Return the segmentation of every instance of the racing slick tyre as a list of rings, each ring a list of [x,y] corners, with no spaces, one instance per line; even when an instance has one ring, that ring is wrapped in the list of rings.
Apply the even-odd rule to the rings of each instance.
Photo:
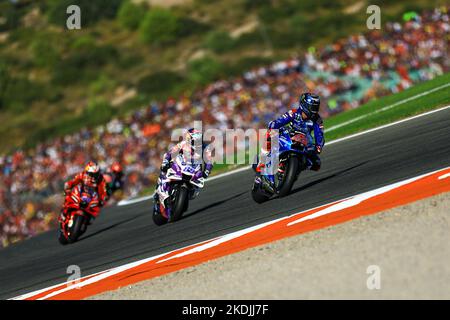
[[[71,227],[69,227],[68,238],[68,243],[72,243],[76,242],[81,235],[82,234],[82,230],[85,219],[85,217],[80,215],[75,215],[73,219],[73,222]]]
[[[185,202],[185,204],[183,208],[183,213],[187,211],[189,207],[189,198],[187,198]]]
[[[188,198],[188,194],[189,192],[185,185],[181,185],[183,186],[178,187],[175,193],[175,196],[173,200],[172,210],[172,214],[170,220],[171,223],[180,219],[183,213],[185,208],[187,208],[187,206],[186,202],[189,201]]]
[[[58,240],[61,245],[67,245],[69,243],[65,236],[64,235],[61,229],[61,225],[58,231]]]
[[[294,156],[295,157],[289,157],[285,171],[285,174],[282,181],[280,187],[279,185],[278,193],[279,197],[283,197],[288,195],[291,191],[293,185],[297,177],[297,174],[299,166],[299,160],[298,158]]]

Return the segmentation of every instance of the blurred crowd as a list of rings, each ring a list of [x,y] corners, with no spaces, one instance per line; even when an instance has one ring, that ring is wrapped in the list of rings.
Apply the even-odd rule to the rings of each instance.
[[[0,247],[55,227],[62,199],[62,185],[65,180],[82,170],[87,161],[95,159],[104,169],[116,161],[121,162],[125,170],[125,196],[133,197],[152,189],[163,155],[169,148],[172,129],[191,127],[194,120],[203,120],[203,128],[263,128],[271,120],[286,111],[302,92],[307,90],[320,94],[323,99],[321,114],[325,118],[333,114],[357,107],[373,98],[400,91],[419,81],[425,81],[450,70],[448,46],[450,26],[448,8],[443,7],[420,15],[415,14],[402,23],[389,23],[381,29],[350,37],[320,49],[310,48],[304,54],[267,66],[248,71],[233,79],[217,81],[189,95],[169,99],[164,102],[154,102],[124,118],[111,120],[108,124],[94,129],[88,129],[41,144],[31,150],[19,150],[12,154],[0,156]]]

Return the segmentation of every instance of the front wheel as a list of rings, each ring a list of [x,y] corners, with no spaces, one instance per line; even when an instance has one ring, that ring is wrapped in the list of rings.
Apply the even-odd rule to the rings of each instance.
[[[85,221],[85,217],[80,215],[74,215],[73,219],[72,226],[69,227],[68,238],[68,243],[72,243],[76,242],[83,232],[82,231],[83,225]]]
[[[173,200],[172,211],[170,222],[172,222],[176,221],[180,219],[183,213],[185,208],[187,208],[188,196],[188,190],[186,186],[182,185],[175,190],[175,196]]]
[[[260,187],[255,184],[252,189],[251,192],[252,197],[255,202],[259,204],[260,204],[269,200],[271,198],[265,194],[264,194]]]
[[[289,157],[288,162],[287,160],[285,172],[281,185],[278,192],[279,197],[283,197],[288,195],[291,191],[293,185],[297,177],[298,170],[299,166],[299,160],[298,158],[294,156],[295,157]]]
[[[58,240],[61,245],[67,245],[69,243],[67,239],[64,234],[64,233],[61,228],[61,224],[60,226],[60,229],[58,231]]]
[[[164,217],[161,213],[156,210],[154,210],[152,215],[153,221],[157,226],[160,226],[166,224],[168,221],[168,219]]]

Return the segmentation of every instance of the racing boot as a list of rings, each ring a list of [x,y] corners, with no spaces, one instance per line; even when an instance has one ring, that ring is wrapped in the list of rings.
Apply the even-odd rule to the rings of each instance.
[[[192,189],[189,194],[189,200],[193,200],[194,199],[199,195],[200,191],[198,188],[194,188],[196,189]]]

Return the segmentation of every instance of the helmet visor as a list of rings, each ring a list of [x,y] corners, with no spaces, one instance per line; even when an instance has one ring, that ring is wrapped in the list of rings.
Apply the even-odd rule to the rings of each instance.
[[[87,172],[89,176],[94,178],[98,178],[99,174],[99,171],[95,172]]]
[[[191,145],[194,150],[196,150],[202,146],[202,134],[200,133],[192,133],[191,136]]]
[[[311,104],[310,107],[311,113],[316,114],[318,113],[319,109],[319,104]]]

